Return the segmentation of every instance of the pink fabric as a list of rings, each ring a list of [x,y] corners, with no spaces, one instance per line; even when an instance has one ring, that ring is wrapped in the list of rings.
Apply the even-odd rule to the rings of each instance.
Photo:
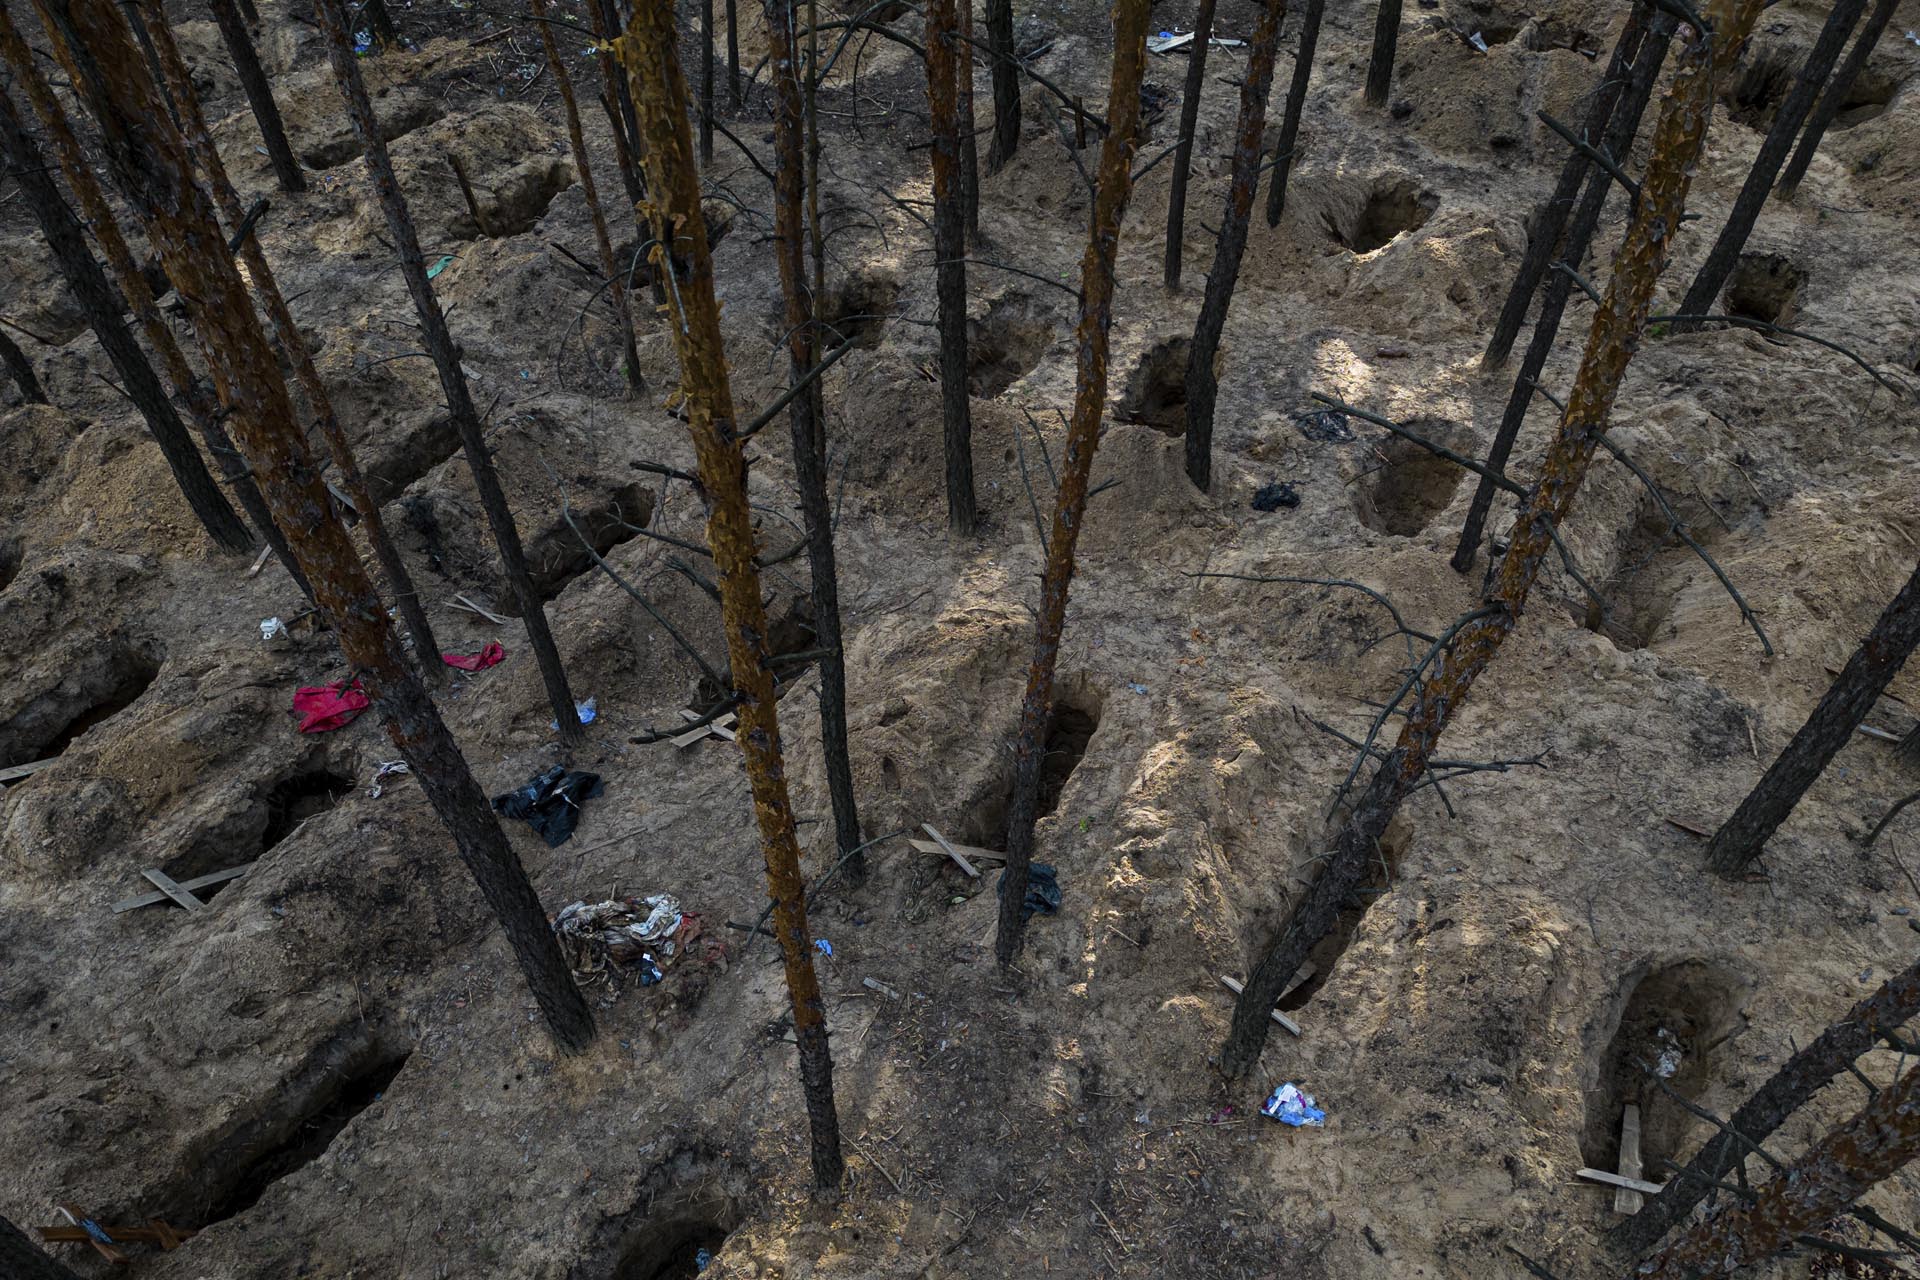
[[[443,660],[447,665],[468,671],[477,671],[486,669],[503,661],[505,656],[505,650],[499,642],[488,643],[480,652],[472,654],[443,654]]]
[[[359,681],[340,681],[328,686],[298,688],[293,698],[293,710],[303,716],[297,730],[303,733],[320,733],[340,728],[350,723],[370,705],[370,700],[362,690]]]

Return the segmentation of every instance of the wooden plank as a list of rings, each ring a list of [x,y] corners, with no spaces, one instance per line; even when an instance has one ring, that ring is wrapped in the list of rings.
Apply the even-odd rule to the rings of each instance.
[[[737,741],[737,733],[729,726],[737,722],[737,713],[731,712],[715,721],[697,727],[697,733],[701,736],[711,735],[720,737],[730,741]],[[701,715],[683,707],[680,711],[682,718],[690,722],[699,720]],[[678,746],[682,738],[676,738],[671,740]]]
[[[273,552],[273,548],[269,545],[263,548],[245,575],[250,579],[258,575]]]
[[[1271,1018],[1295,1037],[1301,1036],[1302,1032],[1298,1024],[1277,1009],[1269,1010]],[[1225,975],[1220,975],[1219,981],[1237,996],[1245,989],[1240,981]]]
[[[162,893],[190,911],[197,912],[205,909],[207,905],[168,876],[158,868],[147,868],[142,871],[143,875],[160,889]]]
[[[972,846],[955,844],[953,848],[976,864],[985,863],[1004,865],[1006,859],[1004,853]],[[946,856],[946,847],[933,841],[909,838],[909,845],[920,852]]]
[[[179,883],[180,888],[191,891],[222,883],[245,875],[249,867],[244,865],[218,871]],[[111,909],[116,914],[141,907],[155,905],[169,900],[169,894],[155,891],[113,904]]]
[[[1637,1179],[1623,1177],[1617,1174],[1590,1168],[1583,1168],[1577,1171],[1578,1178],[1614,1187],[1622,1187],[1648,1195],[1655,1195],[1663,1190],[1663,1184]]]
[[[1638,1181],[1642,1172],[1640,1114],[1638,1105],[1629,1104],[1624,1107],[1621,1128],[1618,1171],[1622,1178]],[[1642,1193],[1622,1185],[1616,1189],[1613,1207],[1616,1213],[1630,1215],[1639,1211],[1644,1203]]]
[[[459,608],[478,615],[497,625],[507,625],[508,620],[497,613],[480,605],[464,594],[456,594],[451,602],[451,607]]]
[[[1670,825],[1696,838],[1707,839],[1711,838],[1712,832],[1682,820],[1671,817],[1663,819]]]
[[[60,757],[54,757],[47,759],[0,769],[0,783],[9,783],[23,779],[52,766]]]
[[[1280,998],[1283,1000],[1301,985],[1311,979],[1317,971],[1315,965],[1311,962],[1305,962],[1297,969],[1290,979]]]
[[[928,823],[923,823],[923,830],[937,842],[943,852],[950,858],[971,878],[978,878],[980,874],[970,861],[937,830]]]
[[[128,1256],[112,1246],[98,1241],[78,1226],[87,1217],[78,1204],[69,1202],[56,1206],[82,1234],[90,1245],[112,1264],[125,1265],[129,1262]]]
[[[709,732],[710,726],[702,725],[669,739],[670,744],[677,748],[684,748],[711,736]]]

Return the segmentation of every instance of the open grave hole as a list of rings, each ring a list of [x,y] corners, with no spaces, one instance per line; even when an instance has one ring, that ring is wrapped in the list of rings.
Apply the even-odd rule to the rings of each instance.
[[[371,458],[365,469],[370,491],[383,506],[461,450],[461,440],[450,414],[440,413],[417,415],[396,444]]]
[[[1606,46],[1604,42],[1586,29],[1557,18],[1542,18],[1535,26],[1528,38],[1527,47],[1533,51],[1570,50],[1595,59]]]
[[[824,303],[817,312],[816,321],[824,335],[822,355],[848,345],[869,350],[880,345],[888,322],[894,317],[900,291],[900,282],[891,276],[877,273],[856,273],[828,292]]]
[[[1052,342],[1055,331],[1053,320],[1028,295],[1015,293],[994,300],[983,319],[968,322],[969,393],[976,398],[989,398],[1000,394],[1039,363]]]
[[[1704,961],[1686,960],[1651,971],[1625,989],[1590,1043],[1597,1044],[1602,1033],[1608,1038],[1605,1053],[1589,1064],[1586,1118],[1581,1140],[1582,1160],[1588,1167],[1617,1172],[1623,1107],[1634,1104],[1639,1107],[1642,1176],[1658,1181],[1666,1177],[1663,1160],[1684,1161],[1697,1144],[1695,1130],[1707,1128],[1662,1091],[1659,1081],[1696,1104],[1724,1076],[1727,1042],[1744,1028],[1743,1005],[1749,985],[1733,971]]]
[[[1450,505],[1465,473],[1463,469],[1411,441],[1395,436],[1374,446],[1378,458],[1355,488],[1356,513],[1366,527],[1390,534],[1407,537],[1419,534]],[[1430,440],[1459,451],[1468,441],[1464,427],[1442,419],[1422,418],[1407,423],[1408,428]]]
[[[202,834],[187,851],[166,863],[161,869],[172,879],[182,882],[255,862],[298,831],[304,823],[330,810],[351,795],[357,785],[353,778],[325,767],[305,767],[255,791],[255,798],[246,808]],[[193,891],[203,902],[217,895],[229,882],[220,882]]]
[[[1178,337],[1154,344],[1131,372],[1119,401],[1117,417],[1122,421],[1144,424],[1171,436],[1183,436],[1186,429],[1186,378],[1191,346],[1190,338]]]
[[[0,592],[4,591],[16,578],[24,558],[24,540],[20,537],[16,536],[11,538],[0,540]]]
[[[613,549],[635,538],[650,523],[655,499],[654,491],[636,482],[623,486],[605,500],[588,507],[574,507],[571,513],[578,532],[559,517],[526,546],[527,560],[536,592],[545,602],[555,599],[571,582],[595,569],[594,554],[604,557]],[[503,576],[497,586],[497,598],[511,605],[513,592]],[[582,535],[591,549],[582,545]]]
[[[1898,88],[1898,82],[1884,71],[1865,66],[1856,77],[1841,100],[1838,109],[1829,126],[1830,131],[1849,129],[1879,117],[1886,112]]]
[[[797,685],[803,673],[814,664],[814,659],[797,657],[817,648],[811,596],[799,593],[793,597],[784,610],[768,609],[768,661],[774,671],[776,700],[783,698]],[[703,674],[697,682],[689,710],[703,714],[732,692],[732,674],[730,665],[720,668],[728,683],[724,690]]]
[[[1311,974],[1281,997],[1276,1006],[1283,1011],[1293,1011],[1305,1006],[1327,983],[1342,957],[1357,936],[1366,913],[1394,887],[1410,840],[1410,825],[1404,817],[1396,817],[1381,838],[1377,852],[1364,879],[1338,913],[1333,927],[1310,949],[1305,968]]]
[[[220,1138],[203,1158],[191,1162],[189,1178],[162,1216],[200,1228],[240,1215],[258,1203],[272,1185],[318,1159],[355,1118],[379,1102],[410,1057],[410,1048],[380,1043],[363,1032],[343,1036],[314,1053],[287,1086]]]
[[[573,172],[569,165],[558,159],[517,164],[491,185],[470,174],[485,231],[464,208],[451,225],[452,234],[458,239],[503,238],[530,232],[540,222],[554,199],[573,182]]]
[[[1789,326],[1798,309],[1801,292],[1806,280],[1806,272],[1784,255],[1767,253],[1742,253],[1725,289],[1723,301],[1727,314],[1771,324]]]
[[[681,1280],[701,1274],[720,1253],[727,1239],[744,1217],[741,1198],[727,1184],[711,1155],[699,1150],[681,1150],[656,1166],[643,1181],[637,1205],[630,1211],[604,1220],[579,1252],[585,1256],[567,1271],[567,1280]]]
[[[1095,703],[1074,698],[1059,698],[1056,702],[1044,744],[1036,818],[1044,818],[1055,812],[1070,777],[1085,756],[1088,746],[1098,727],[1099,709]]]
[[[1440,204],[1438,196],[1431,192],[1424,192],[1410,179],[1379,178],[1373,181],[1367,189],[1342,203],[1323,210],[1322,217],[1328,233],[1339,244],[1357,255],[1371,253],[1384,247],[1400,235],[1423,227]]]
[[[1101,708],[1097,699],[1081,689],[1063,693],[1057,686],[1054,709],[1042,747],[1036,821],[1055,813],[1070,777],[1084,757],[1099,724]],[[946,835],[957,844],[1004,854],[1007,843],[1007,826],[1015,780],[1014,758],[1010,749],[997,754],[1001,765],[965,800]],[[940,869],[960,874],[950,862],[942,861]]]
[[[1790,91],[1795,79],[1795,67],[1783,50],[1767,48],[1756,52],[1752,58],[1742,63],[1731,84],[1722,92],[1721,99],[1731,120],[1757,130],[1766,130],[1775,110]]]
[[[158,677],[159,663],[141,651],[125,644],[91,655],[85,665],[69,670],[61,682],[34,699],[0,727],[0,767],[10,767],[58,757],[87,732],[109,721],[136,702]]]
[[[1587,629],[1608,639],[1621,651],[1642,650],[1667,637],[1673,609],[1673,594],[1693,565],[1707,571],[1673,531],[1671,522],[1652,495],[1641,493],[1632,522],[1619,539],[1611,570],[1594,580],[1595,588],[1608,604],[1604,614],[1597,603],[1587,599],[1585,621]],[[1690,533],[1704,545],[1710,545],[1715,527],[1708,521],[1696,521],[1682,499],[1668,495],[1681,519],[1688,521]]]
[[[446,113],[440,101],[417,91],[379,92],[375,105],[376,122],[383,141],[390,143],[420,128],[435,122]],[[361,157],[362,148],[357,136],[352,130],[341,127],[326,138],[302,150],[299,155],[300,162],[308,169],[322,171],[340,166]],[[338,117],[326,116],[327,120],[343,125]]]

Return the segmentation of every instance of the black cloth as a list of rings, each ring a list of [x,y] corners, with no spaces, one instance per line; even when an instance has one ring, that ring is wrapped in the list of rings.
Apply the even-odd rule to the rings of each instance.
[[[1036,913],[1052,915],[1058,912],[1062,901],[1062,892],[1058,883],[1055,868],[1049,864],[1030,862],[1028,869],[1028,883],[1023,904],[1022,919],[1027,919]],[[1003,870],[995,892],[1003,896],[1007,878]]]
[[[557,764],[537,775],[518,790],[492,798],[492,807],[500,815],[527,821],[550,847],[558,847],[572,836],[580,818],[582,803],[603,793],[600,775],[566,769]]]

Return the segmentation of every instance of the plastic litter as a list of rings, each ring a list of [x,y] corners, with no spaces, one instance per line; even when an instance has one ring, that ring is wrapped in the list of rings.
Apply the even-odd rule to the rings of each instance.
[[[430,280],[436,277],[454,260],[453,255],[444,255],[428,268],[427,276]]]
[[[1913,30],[1908,30],[1905,34],[1905,39],[1916,46],[1920,46],[1920,32]]]
[[[1023,919],[1031,918],[1035,913],[1051,915],[1057,913],[1062,901],[1062,893],[1057,880],[1056,869],[1051,865],[1035,861],[1029,863],[1028,883],[1023,905]],[[996,886],[996,893],[1003,893],[1007,881],[1004,870]]]
[[[327,732],[348,725],[370,704],[370,700],[361,688],[359,680],[340,681],[328,686],[302,687],[296,690],[292,702],[292,710],[304,716],[297,730],[303,733]]]
[[[603,789],[599,775],[580,771],[569,771],[558,764],[538,774],[517,790],[492,798],[492,808],[503,816],[526,820],[550,847],[557,847],[571,838],[578,823],[583,801],[602,795]]]
[[[1251,504],[1253,509],[1260,512],[1271,512],[1282,509],[1292,509],[1299,506],[1301,499],[1291,482],[1274,482],[1263,486],[1256,491]]]
[[[1298,429],[1309,440],[1325,443],[1346,443],[1356,439],[1346,415],[1334,410],[1324,410],[1294,414]]]
[[[597,697],[589,697],[585,701],[576,703],[576,715],[583,726],[594,722],[597,717]],[[557,719],[550,721],[550,728],[558,730]]]
[[[1478,51],[1485,53],[1489,51],[1489,47],[1481,32],[1476,31],[1468,37],[1468,42]]]
[[[1684,1048],[1673,1033],[1663,1027],[1656,1029],[1656,1039],[1662,1046],[1653,1067],[1655,1074],[1663,1079],[1670,1079],[1677,1073],[1685,1055]]]
[[[817,938],[814,944],[816,949],[825,956],[832,957],[834,953],[831,943],[826,938]]]
[[[1128,687],[1131,692],[1141,695],[1146,695],[1149,691],[1148,686],[1143,683],[1137,682],[1129,682]]]
[[[262,620],[259,625],[262,641],[267,642],[290,637],[285,624],[279,616],[273,616]]]
[[[556,940],[576,980],[582,986],[605,980],[617,987],[620,974],[632,973],[643,987],[664,982],[665,970],[685,953],[688,945],[701,933],[696,916],[682,911],[676,897],[661,894],[589,903],[577,900],[562,909],[551,922]]]
[[[703,1272],[712,1261],[712,1255],[709,1250],[702,1248],[696,1252],[695,1260],[696,1273]]]
[[[1313,1096],[1303,1092],[1291,1082],[1278,1086],[1261,1107],[1262,1114],[1292,1127],[1324,1127],[1325,1112],[1317,1108]]]
[[[354,50],[357,55],[365,55],[372,48],[373,40],[370,32],[365,29],[355,33],[353,43]]]
[[[393,777],[410,774],[410,767],[405,760],[380,761],[373,776],[368,794],[370,798],[379,798],[385,789],[386,780]]]
[[[1168,31],[1162,31],[1148,38],[1146,44],[1150,53],[1162,54],[1189,47],[1195,39],[1196,32],[1177,33]],[[1246,46],[1245,40],[1214,36],[1209,38],[1209,46],[1215,48],[1233,48]]]
[[[476,653],[470,654],[443,653],[443,662],[450,666],[471,672],[483,670],[504,661],[505,653],[504,647],[499,642],[492,642]]]

